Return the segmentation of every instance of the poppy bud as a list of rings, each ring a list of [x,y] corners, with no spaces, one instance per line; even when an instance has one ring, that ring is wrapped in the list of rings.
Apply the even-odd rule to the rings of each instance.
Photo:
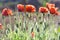
[[[34,38],[35,34],[33,31],[31,34],[32,38]]]

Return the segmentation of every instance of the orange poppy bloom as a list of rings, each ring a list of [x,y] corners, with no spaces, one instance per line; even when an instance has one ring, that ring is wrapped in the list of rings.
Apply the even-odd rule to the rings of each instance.
[[[47,3],[46,2],[46,6],[49,10],[51,7],[55,7],[55,4]]]
[[[18,4],[17,7],[19,12],[24,12],[24,5],[20,4]]]
[[[33,39],[35,35],[33,31],[31,34]]]
[[[57,8],[53,7],[52,7],[49,9],[51,14],[55,14],[57,10]]]
[[[2,28],[2,24],[0,22],[0,31]]]
[[[39,12],[43,13],[47,13],[48,11],[49,10],[45,7],[40,7],[39,10]]]
[[[12,12],[12,10],[10,9],[7,10],[8,14],[9,15],[13,15]]]
[[[4,8],[2,12],[2,15],[5,16],[12,15],[12,10],[7,8]]]
[[[35,6],[31,5],[26,5],[26,12],[35,12],[36,10]]]

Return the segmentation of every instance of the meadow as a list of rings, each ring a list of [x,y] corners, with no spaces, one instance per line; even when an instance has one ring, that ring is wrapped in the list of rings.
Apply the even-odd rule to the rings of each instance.
[[[0,15],[0,21],[2,22],[0,23],[0,40],[60,40],[60,24],[59,24],[59,18],[58,17],[60,17],[60,15],[57,13],[56,15],[54,10],[55,10],[55,7],[51,7],[49,6],[50,9],[49,10],[48,12],[47,9],[45,7],[41,7],[42,9],[39,10],[40,12],[35,12],[35,8],[33,6],[31,7],[31,5],[30,6],[27,6],[28,8],[27,9],[29,9],[27,12],[20,12],[22,10],[22,11],[24,11],[24,10],[22,10],[23,9],[23,6],[21,7],[21,4],[20,7],[18,7],[18,9],[15,12],[14,11],[12,12],[13,13],[13,15],[11,14],[11,11],[9,11],[9,9],[6,8],[4,10],[7,10],[7,12],[6,11],[2,11]],[[33,9],[29,9],[29,8],[33,8]],[[20,8],[21,10],[19,10]],[[42,10],[44,10],[43,12]],[[51,13],[53,13],[52,15]],[[50,8],[53,8],[53,9]],[[52,12],[51,12],[52,9]],[[6,13],[8,13],[6,14]],[[22,9],[21,9],[22,8]],[[53,10],[54,9],[54,10]]]

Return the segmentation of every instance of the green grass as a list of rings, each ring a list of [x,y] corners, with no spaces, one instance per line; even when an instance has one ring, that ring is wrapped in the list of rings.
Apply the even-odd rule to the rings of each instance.
[[[7,28],[7,33],[4,36],[3,38],[1,38],[1,40],[5,40],[6,38],[11,40],[60,40],[59,37],[60,36],[59,32],[60,33],[60,28],[58,28],[58,31],[57,28],[55,27],[56,25],[54,24],[53,20],[55,20],[53,19],[54,18],[53,15],[50,15],[49,18],[47,18],[48,16],[47,16],[48,14],[45,15],[46,16],[45,21],[43,21],[45,19],[43,18],[43,14],[40,13],[38,15],[35,13],[34,14],[31,14],[29,13],[24,15],[24,16],[22,16],[22,13],[20,13],[20,15],[18,15],[18,13],[16,13],[13,17],[15,21],[14,21],[14,25],[11,25],[12,22],[11,22],[11,19],[10,18],[12,18],[10,16],[7,16],[10,19],[10,22],[9,25],[8,24],[4,24],[5,23],[5,21],[3,21],[3,26],[5,26],[5,28],[4,29]],[[34,32],[35,35],[33,39],[31,35],[31,32]],[[35,20],[35,19],[33,19],[33,17],[36,17],[37,19]],[[13,27],[15,29],[12,31],[12,28],[11,27]],[[4,20],[6,17],[3,19]],[[27,16],[27,15],[29,15]],[[49,18],[51,18],[49,19]],[[47,20],[48,19],[48,20]],[[8,26],[7,26],[8,25]],[[32,28],[33,28],[33,29]],[[5,30],[6,31],[6,30]]]

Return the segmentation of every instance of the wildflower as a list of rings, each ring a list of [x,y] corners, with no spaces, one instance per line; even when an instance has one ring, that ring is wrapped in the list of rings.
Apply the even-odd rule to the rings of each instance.
[[[55,7],[55,4],[47,3],[46,2],[46,6],[49,10],[51,7]]]
[[[52,7],[49,9],[51,14],[55,14],[58,9],[54,7]]]
[[[12,10],[10,9],[7,10],[8,15],[13,15],[12,12]]]
[[[39,10],[39,12],[43,13],[47,13],[48,11],[49,10],[45,7],[40,7]]]
[[[35,12],[36,10],[35,6],[31,5],[26,5],[26,12]]]
[[[2,28],[2,24],[0,22],[0,31]]]
[[[4,16],[8,16],[7,9],[8,8],[4,8],[2,12],[3,17]]]
[[[4,8],[2,12],[3,17],[4,16],[13,15],[12,12],[12,10],[7,8]]]
[[[33,31],[31,34],[33,39],[35,35]]]
[[[17,7],[19,12],[24,12],[24,5],[20,4],[18,4]]]

